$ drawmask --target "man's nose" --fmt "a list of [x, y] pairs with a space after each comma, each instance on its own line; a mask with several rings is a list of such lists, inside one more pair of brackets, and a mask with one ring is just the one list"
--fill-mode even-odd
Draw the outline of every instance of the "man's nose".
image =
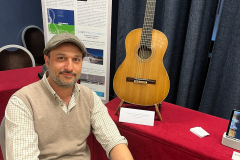
[[66, 61], [65, 68], [66, 69], [69, 71], [72, 71], [73, 69], [73, 63], [71, 59], [69, 59]]

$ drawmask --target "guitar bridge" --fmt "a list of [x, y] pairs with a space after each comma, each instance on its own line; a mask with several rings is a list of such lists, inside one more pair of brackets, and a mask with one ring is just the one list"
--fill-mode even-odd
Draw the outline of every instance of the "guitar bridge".
[[156, 80], [146, 79], [138, 78], [126, 77], [126, 81], [129, 82], [131, 82], [141, 84], [156, 84]]
[[134, 80], [134, 83], [145, 84], [147, 84], [147, 80], [141, 79], [137, 79], [139, 80]]

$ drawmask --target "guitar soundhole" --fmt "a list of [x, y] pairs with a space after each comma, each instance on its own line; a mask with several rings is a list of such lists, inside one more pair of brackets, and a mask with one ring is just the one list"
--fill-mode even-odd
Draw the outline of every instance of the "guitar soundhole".
[[145, 46], [140, 46], [140, 48], [138, 50], [138, 56], [142, 59], [147, 59], [151, 56], [152, 52], [151, 49]]

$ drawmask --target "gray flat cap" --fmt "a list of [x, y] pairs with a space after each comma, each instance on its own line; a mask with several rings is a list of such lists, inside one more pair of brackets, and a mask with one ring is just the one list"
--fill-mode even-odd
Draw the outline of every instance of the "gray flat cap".
[[45, 48], [43, 52], [46, 55], [48, 55], [49, 51], [50, 51], [55, 48], [61, 44], [66, 43], [72, 43], [78, 46], [81, 51], [83, 55], [83, 59], [85, 57], [87, 53], [86, 49], [84, 45], [76, 36], [69, 33], [63, 33], [55, 35], [48, 41], [48, 42], [45, 47]]

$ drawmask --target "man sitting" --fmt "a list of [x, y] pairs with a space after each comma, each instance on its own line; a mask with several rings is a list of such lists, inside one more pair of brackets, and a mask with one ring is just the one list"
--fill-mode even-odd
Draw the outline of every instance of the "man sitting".
[[69, 160], [90, 160], [90, 151], [88, 146], [86, 140], [92, 130], [92, 132], [105, 150], [108, 158], [115, 159], [128, 160], [133, 159], [131, 154], [127, 146], [127, 141], [119, 132], [115, 124], [109, 116], [107, 109], [95, 92], [84, 86], [76, 83], [80, 76], [82, 65], [82, 61], [87, 52], [85, 47], [76, 36], [67, 33], [63, 33], [54, 36], [46, 45], [44, 52], [45, 63], [48, 68], [42, 79], [19, 90], [11, 97], [5, 111], [6, 147], [6, 158], [10, 160], [38, 160], [60, 159]]

